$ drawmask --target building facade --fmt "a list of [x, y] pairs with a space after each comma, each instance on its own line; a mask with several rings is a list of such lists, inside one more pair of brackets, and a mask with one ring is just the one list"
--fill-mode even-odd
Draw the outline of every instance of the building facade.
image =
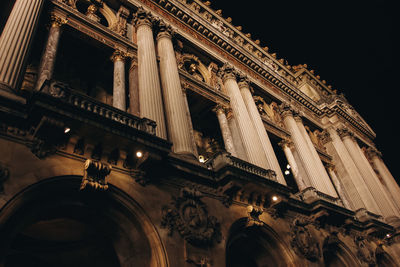
[[374, 144], [375, 133], [347, 100], [305, 65], [291, 66], [244, 33], [218, 10], [212, 10], [209, 1], [191, 0], [17, 0], [1, 3], [0, 38], [0, 266], [369, 266], [398, 266], [400, 261], [400, 189]]

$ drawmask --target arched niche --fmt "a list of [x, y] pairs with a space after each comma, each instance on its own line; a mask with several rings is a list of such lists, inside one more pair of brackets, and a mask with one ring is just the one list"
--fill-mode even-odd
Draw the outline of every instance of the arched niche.
[[114, 186], [110, 185], [108, 191], [79, 191], [81, 176], [64, 176], [44, 180], [30, 186], [14, 196], [0, 211], [0, 266], [8, 267], [31, 266], [105, 266], [109, 267], [120, 266], [168, 266], [165, 250], [156, 229], [142, 209], [133, 199]]
[[226, 245], [226, 267], [259, 267], [270, 266], [279, 267], [296, 266], [294, 262], [294, 258], [288, 247], [283, 242], [281, 237], [270, 227], [266, 225], [260, 226], [247, 226], [248, 218], [243, 218], [232, 225]]
[[339, 239], [337, 235], [338, 233], [334, 232], [329, 236], [325, 238], [323, 245], [323, 259], [325, 267], [348, 267], [357, 266], [361, 265], [355, 256], [345, 244]]

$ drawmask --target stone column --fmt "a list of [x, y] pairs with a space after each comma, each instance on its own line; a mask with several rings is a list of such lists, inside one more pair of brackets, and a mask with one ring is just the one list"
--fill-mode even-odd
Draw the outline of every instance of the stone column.
[[345, 146], [334, 127], [330, 127], [323, 132], [323, 136], [321, 139], [327, 151], [332, 157], [337, 167], [336, 170], [338, 173], [338, 178], [344, 186], [343, 190], [346, 192], [353, 209], [357, 210], [362, 208], [366, 208], [370, 211], [376, 213], [378, 212], [376, 203], [374, 201], [359, 172]]
[[154, 41], [152, 27], [154, 20], [150, 13], [145, 11], [143, 8], [139, 8], [135, 16], [134, 22], [136, 26], [137, 44], [138, 48], [137, 52], [138, 56], [138, 78], [139, 92], [140, 112], [140, 116], [153, 120], [157, 123], [156, 131], [156, 135], [164, 139], [167, 139], [167, 134], [164, 115], [162, 95], [161, 90], [157, 64]]
[[185, 104], [183, 96], [174, 49], [172, 42], [172, 29], [161, 21], [159, 24], [159, 32], [157, 35], [157, 47], [160, 60], [160, 73], [164, 100], [168, 134], [169, 138], [173, 144], [172, 149], [175, 153], [194, 156], [194, 152], [192, 140], [190, 133], [189, 121], [186, 115]]
[[221, 105], [218, 104], [215, 108], [214, 110], [217, 116], [219, 123], [226, 151], [230, 153], [232, 156], [237, 157], [237, 154], [234, 145], [233, 139], [225, 113], [225, 108]]
[[235, 117], [234, 116], [230, 107], [226, 112], [227, 116], [226, 115], [228, 122], [230, 131], [232, 136], [235, 149], [238, 158], [239, 158], [245, 161], [248, 161], [240, 134], [239, 135], [238, 125], [237, 127], [238, 124]]
[[230, 99], [231, 108], [234, 116], [237, 120], [238, 128], [245, 151], [249, 162], [253, 164], [263, 168], [268, 169], [268, 162], [265, 156], [260, 140], [254, 127], [252, 123], [245, 104], [242, 98], [236, 79], [237, 74], [233, 67], [225, 64], [220, 71], [220, 75], [222, 75], [223, 82], [226, 90]]
[[325, 187], [329, 193], [328, 194], [334, 197], [338, 197], [336, 192], [330, 179], [316, 150], [313, 143], [310, 138], [310, 137], [305, 128], [301, 118], [298, 116], [296, 116], [296, 122], [299, 129], [303, 137], [309, 148], [309, 150], [314, 161], [314, 165], [317, 169], [318, 173], [319, 173], [321, 182], [325, 184]]
[[39, 17], [44, 0], [17, 0], [14, 5], [0, 38], [0, 88], [9, 91], [16, 88], [24, 63], [25, 63], [28, 52]]
[[330, 191], [327, 189], [325, 184], [321, 180], [320, 174], [317, 169], [315, 165], [315, 161], [309, 149], [308, 145], [305, 141], [301, 132], [294, 118], [293, 111], [289, 105], [283, 105], [281, 109], [282, 114], [285, 127], [289, 131], [296, 150], [297, 151], [312, 187], [319, 191], [328, 195], [331, 195]]
[[382, 154], [378, 151], [376, 149], [370, 148], [367, 151], [367, 152], [371, 160], [375, 167], [378, 171], [382, 178], [385, 184], [387, 189], [394, 200], [399, 211], [400, 209], [400, 188], [398, 184], [396, 182], [394, 178], [386, 166], [382, 159]]
[[395, 214], [395, 210], [391, 201], [387, 198], [386, 194], [383, 189], [367, 160], [356, 142], [353, 137], [351, 132], [347, 128], [343, 128], [339, 130], [339, 131], [345, 145], [351, 157], [356, 165], [362, 176], [364, 181], [377, 205], [380, 214], [387, 218], [393, 217]]
[[51, 23], [46, 44], [41, 60], [38, 71], [38, 78], [36, 83], [35, 90], [39, 90], [43, 84], [45, 80], [51, 79], [53, 75], [58, 46], [61, 34], [62, 29], [62, 25], [63, 25], [68, 21], [65, 19], [60, 17], [53, 12], [51, 15]]
[[348, 209], [352, 209], [352, 206], [349, 201], [345, 191], [342, 186], [342, 185], [335, 172], [335, 168], [334, 165], [330, 164], [329, 166], [328, 164], [328, 171], [330, 176], [339, 196], [342, 201], [343, 205]]
[[308, 187], [305, 182], [301, 174], [293, 154], [291, 150], [291, 146], [293, 146], [293, 143], [288, 140], [282, 140], [279, 144], [282, 148], [284, 152], [291, 169], [294, 177], [297, 183], [299, 190], [301, 191]]
[[111, 59], [114, 63], [114, 67], [113, 88], [113, 106], [121, 110], [126, 111], [126, 100], [125, 77], [125, 60], [126, 58], [125, 53], [119, 50], [116, 50], [113, 54], [111, 58]]
[[286, 182], [283, 176], [279, 163], [277, 159], [263, 122], [256, 106], [252, 95], [250, 91], [248, 79], [242, 75], [238, 84], [245, 104], [251, 120], [256, 131], [258, 135], [268, 163], [268, 169], [274, 170], [277, 176], [277, 180], [282, 184], [286, 185]]

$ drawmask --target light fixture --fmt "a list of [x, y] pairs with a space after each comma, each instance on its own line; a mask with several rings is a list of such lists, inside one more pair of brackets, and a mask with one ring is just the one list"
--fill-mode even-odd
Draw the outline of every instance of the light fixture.
[[290, 173], [290, 171], [289, 170], [285, 170], [284, 174], [287, 175], [291, 174]]
[[143, 153], [141, 151], [137, 151], [136, 153], [136, 157], [139, 158], [143, 157]]
[[69, 127], [65, 127], [64, 129], [64, 133], [67, 134], [69, 132], [70, 132], [71, 129]]
[[291, 168], [290, 164], [287, 164], [286, 168], [289, 169]]
[[278, 202], [278, 198], [275, 194], [273, 197], [272, 195], [272, 201], [276, 202], [277, 200]]
[[389, 238], [392, 236], [388, 233], [387, 235], [386, 233], [386, 237]]
[[205, 161], [205, 160], [204, 156], [200, 155], [199, 154], [199, 159], [198, 157], [199, 162], [204, 163]]

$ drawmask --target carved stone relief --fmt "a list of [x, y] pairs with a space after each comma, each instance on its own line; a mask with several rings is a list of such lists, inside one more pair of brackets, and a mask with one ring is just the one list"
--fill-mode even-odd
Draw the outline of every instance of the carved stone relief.
[[317, 261], [321, 256], [321, 251], [320, 246], [318, 242], [314, 236], [313, 236], [308, 228], [309, 222], [303, 219], [296, 218], [293, 222], [291, 226], [291, 232], [292, 236], [291, 245], [299, 255], [300, 255], [311, 261]]
[[201, 200], [203, 194], [195, 189], [185, 188], [187, 187], [181, 189], [179, 197], [174, 197], [172, 203], [168, 206], [164, 206], [162, 209], [162, 216], [161, 226], [168, 229], [169, 235], [172, 235], [174, 231], [178, 231], [182, 238], [184, 238], [189, 243], [196, 246], [211, 246], [215, 242], [220, 242], [221, 240], [220, 224], [216, 217], [209, 215], [205, 204]]
[[363, 236], [359, 235], [354, 238], [354, 239], [357, 249], [357, 256], [361, 262], [363, 262], [371, 266], [371, 265], [374, 266], [375, 264], [375, 262], [374, 253], [372, 249], [365, 238]]
[[107, 190], [108, 186], [106, 180], [106, 176], [110, 174], [112, 168], [111, 165], [94, 160], [87, 159], [84, 165], [84, 174], [80, 188], [81, 191], [87, 187], [85, 186], [89, 186], [94, 189]]

